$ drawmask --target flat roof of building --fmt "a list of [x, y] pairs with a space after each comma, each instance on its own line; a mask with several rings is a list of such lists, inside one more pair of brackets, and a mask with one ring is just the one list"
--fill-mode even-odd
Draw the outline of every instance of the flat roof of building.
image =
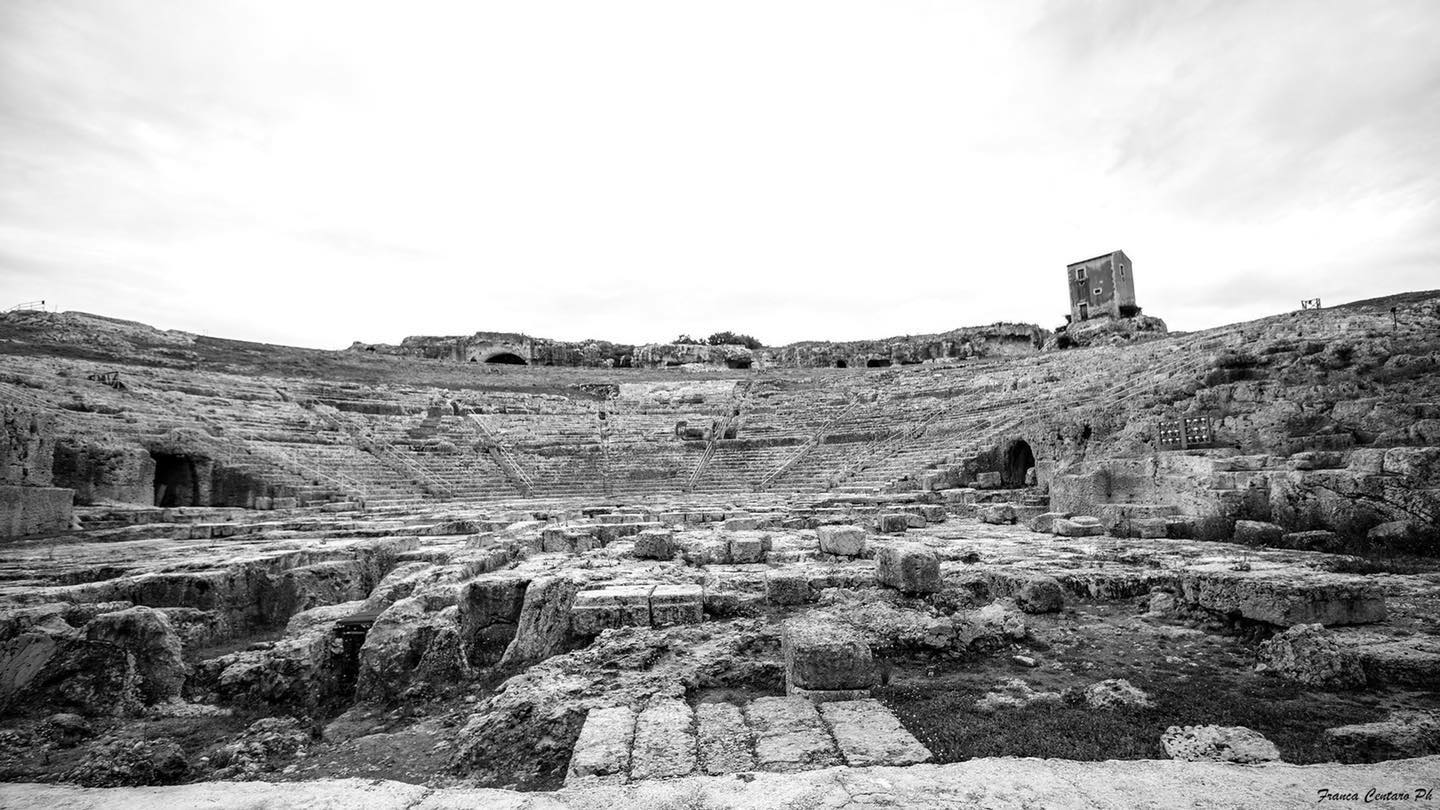
[[1120, 250], [1116, 250], [1105, 253], [1083, 260], [1067, 264], [1067, 268], [1073, 267], [1075, 266], [1111, 256], [1117, 253], [1124, 253]]

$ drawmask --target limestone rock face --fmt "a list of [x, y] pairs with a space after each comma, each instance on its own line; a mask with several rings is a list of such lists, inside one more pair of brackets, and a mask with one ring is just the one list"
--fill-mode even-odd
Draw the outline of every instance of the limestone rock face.
[[460, 587], [457, 599], [458, 615], [461, 636], [468, 660], [475, 666], [492, 665], [500, 660], [515, 637], [530, 583], [528, 578], [498, 572], [477, 578]]
[[1326, 740], [1342, 757], [1345, 762], [1377, 762], [1390, 759], [1427, 756], [1440, 752], [1440, 715], [1427, 711], [1396, 711], [1387, 716], [1384, 721], [1331, 728], [1325, 731]]
[[1280, 754], [1274, 744], [1255, 731], [1245, 727], [1206, 726], [1170, 726], [1162, 736], [1161, 742], [1167, 754], [1173, 759], [1189, 761], [1208, 761], [1231, 762], [1239, 764], [1256, 764], [1280, 761]]
[[881, 584], [906, 593], [914, 594], [935, 593], [942, 589], [938, 558], [934, 552], [918, 544], [905, 543], [887, 546], [880, 549], [876, 557], [876, 579]]
[[820, 551], [827, 554], [854, 557], [862, 555], [866, 547], [866, 533], [864, 529], [858, 526], [834, 526], [826, 525], [818, 527], [817, 532]]
[[844, 626], [803, 619], [792, 619], [786, 622], [782, 634], [782, 651], [784, 658], [787, 685], [807, 690], [852, 690], [869, 688], [876, 683], [877, 676], [870, 648], [860, 636]]
[[1048, 576], [1039, 576], [1028, 579], [1015, 595], [1016, 602], [1022, 611], [1033, 614], [1052, 613], [1061, 610], [1064, 604], [1064, 591], [1058, 580]]
[[363, 700], [389, 701], [400, 697], [417, 682], [450, 681], [461, 676], [467, 667], [458, 630], [458, 607], [452, 605], [432, 613], [423, 597], [411, 597], [397, 602], [378, 616], [368, 632], [360, 652], [359, 673], [356, 685], [356, 698]]
[[288, 636], [268, 648], [234, 653], [204, 662], [197, 669], [196, 678], [205, 683], [220, 697], [229, 701], [262, 705], [298, 714], [313, 713], [338, 691], [341, 644], [327, 625], [320, 625], [299, 636]]
[[516, 667], [532, 665], [560, 651], [569, 637], [571, 629], [571, 612], [579, 587], [578, 583], [566, 577], [541, 577], [532, 581], [526, 589], [514, 638], [506, 649], [499, 663], [501, 667]]
[[133, 657], [141, 697], [147, 703], [157, 703], [179, 697], [187, 673], [180, 640], [164, 612], [152, 608], [137, 606], [123, 611], [101, 614], [87, 624], [85, 630], [87, 639], [92, 642], [112, 644], [124, 650]]
[[1366, 677], [1359, 657], [1355, 652], [1340, 645], [1321, 624], [1303, 624], [1294, 626], [1261, 644], [1259, 651], [1259, 670], [1274, 672], [1287, 679], [1312, 686], [1341, 689], [1357, 688], [1366, 684]]
[[134, 657], [118, 646], [87, 641], [74, 632], [58, 633], [36, 628], [8, 640], [0, 649], [0, 710], [7, 714], [18, 714], [31, 708], [64, 709], [86, 714], [124, 714], [139, 709], [141, 702]]

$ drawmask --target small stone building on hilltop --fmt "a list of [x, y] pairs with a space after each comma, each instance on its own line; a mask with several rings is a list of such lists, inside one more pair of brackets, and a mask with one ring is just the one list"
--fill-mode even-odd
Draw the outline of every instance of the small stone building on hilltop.
[[1116, 251], [1067, 265], [1067, 274], [1071, 305], [1071, 318], [1074, 323], [1103, 315], [1114, 317], [1131, 317], [1139, 313], [1135, 298], [1133, 275], [1133, 264], [1123, 251]]

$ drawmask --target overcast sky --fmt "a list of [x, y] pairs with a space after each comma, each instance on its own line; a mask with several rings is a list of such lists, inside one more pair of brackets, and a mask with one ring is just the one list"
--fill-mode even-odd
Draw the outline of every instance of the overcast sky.
[[1440, 1], [920, 2], [826, 0], [422, 2], [3, 0], [0, 4], [0, 299], [0, 309], [28, 299], [212, 335], [327, 348], [414, 335], [506, 330], [546, 337], [648, 342], [729, 329], [772, 343], [917, 334], [1010, 319], [1057, 326], [1068, 309], [1064, 265], [1119, 248], [1134, 260], [1138, 303], [1177, 329], [1197, 329], [1296, 308], [1303, 297], [1334, 302], [1440, 285]]

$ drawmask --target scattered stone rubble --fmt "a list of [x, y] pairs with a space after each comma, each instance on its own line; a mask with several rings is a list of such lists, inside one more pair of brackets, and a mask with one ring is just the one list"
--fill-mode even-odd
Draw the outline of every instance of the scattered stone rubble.
[[[126, 326], [123, 338], [149, 361], [123, 389], [82, 382], [79, 360], [0, 354], [0, 390], [25, 406], [7, 406], [0, 467], [31, 513], [57, 488], [83, 500], [66, 519], [24, 523], [0, 563], [0, 763], [20, 777], [107, 786], [328, 775], [315, 760], [349, 755], [372, 775], [408, 756], [410, 779], [532, 789], [614, 790], [736, 774], [808, 774], [834, 768], [922, 769], [947, 755], [905, 711], [904, 690], [944, 689], [948, 677], [978, 680], [959, 710], [1022, 718], [1027, 705], [1114, 719], [1166, 711], [1164, 690], [1132, 673], [1090, 672], [1054, 650], [1096, 614], [1174, 641], [1173, 667], [1188, 666], [1194, 638], [1229, 638], [1261, 670], [1306, 693], [1375, 694], [1388, 713], [1316, 734], [1345, 763], [1427, 756], [1440, 749], [1428, 700], [1440, 678], [1433, 565], [1340, 553], [1435, 554], [1432, 510], [1440, 501], [1440, 413], [1434, 413], [1434, 313], [1410, 301], [1406, 331], [1384, 337], [1370, 309], [1295, 318], [1106, 347], [987, 357], [973, 365], [820, 376], [794, 370], [749, 380], [736, 371], [675, 381], [646, 368], [632, 381], [531, 367], [501, 386], [332, 384], [167, 365], [175, 350], [202, 367], [206, 345]], [[1158, 743], [1175, 761], [1277, 763], [1287, 742], [1240, 726], [1171, 726]], [[1214, 447], [1160, 448], [1157, 424], [1209, 415]], [[184, 722], [209, 738], [135, 734], [146, 723]], [[801, 366], [836, 358], [816, 349], [785, 361]], [[440, 362], [414, 379], [456, 381]], [[85, 333], [103, 326], [72, 318], [57, 324]]]

